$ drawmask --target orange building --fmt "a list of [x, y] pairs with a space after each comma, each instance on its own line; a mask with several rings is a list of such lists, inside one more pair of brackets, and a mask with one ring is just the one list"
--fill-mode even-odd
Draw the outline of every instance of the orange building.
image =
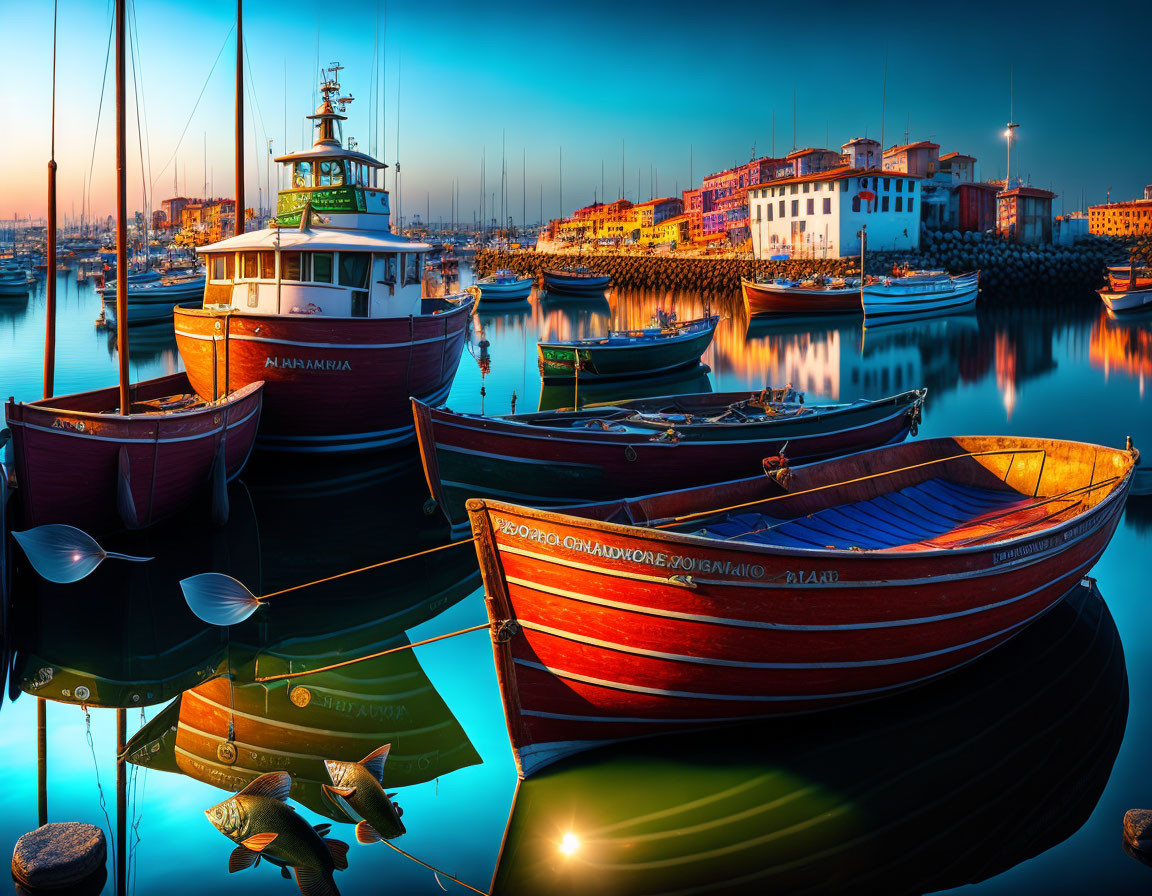
[[1089, 207], [1089, 233], [1094, 234], [1120, 236], [1152, 234], [1152, 198], [1125, 202], [1119, 202]]

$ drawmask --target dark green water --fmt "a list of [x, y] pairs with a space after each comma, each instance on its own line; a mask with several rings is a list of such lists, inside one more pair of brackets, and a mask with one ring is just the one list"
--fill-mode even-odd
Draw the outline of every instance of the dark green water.
[[[0, 846], [37, 825], [35, 699], [48, 697], [48, 818], [107, 824], [115, 809], [114, 706], [128, 706], [128, 734], [150, 722], [139, 765], [129, 765], [131, 887], [138, 893], [292, 893], [296, 886], [266, 864], [229, 876], [226, 857], [234, 846], [203, 818], [247, 769], [294, 771], [296, 806], [314, 824], [334, 812], [319, 795], [323, 758], [358, 759], [384, 742], [394, 744], [384, 778], [405, 811], [402, 848], [485, 891], [494, 877], [516, 784], [487, 638], [475, 633], [330, 672], [264, 685], [253, 678], [336, 662], [485, 622], [474, 557], [468, 545], [285, 596], [225, 635], [198, 622], [186, 608], [177, 581], [200, 571], [226, 571], [264, 593], [446, 542], [447, 531], [420, 511], [427, 492], [413, 452], [337, 464], [255, 458], [231, 492], [232, 520], [215, 531], [199, 511], [143, 535], [105, 543], [157, 558], [141, 566], [107, 563], [83, 584], [51, 587], [18, 570], [5, 641], [12, 667], [0, 715]], [[1152, 806], [1146, 761], [1151, 751], [1152, 618], [1146, 609], [1152, 550], [1152, 497], [1136, 497], [1096, 570], [1101, 599], [1080, 593], [988, 659], [918, 692], [845, 712], [604, 749], [555, 767], [522, 788], [496, 880], [508, 892], [714, 892], [721, 881], [746, 892], [925, 892], [971, 885], [980, 892], [1139, 893], [1152, 888], [1152, 872], [1121, 850], [1120, 825], [1126, 808]], [[919, 437], [1000, 432], [1152, 446], [1152, 322], [1113, 323], [1088, 299], [1078, 311], [1000, 311], [863, 331], [857, 321], [748, 328], [735, 297], [712, 308], [728, 315], [704, 359], [710, 369], [644, 385], [647, 394], [792, 385], [814, 399], [874, 398], [924, 384], [930, 392]], [[615, 295], [602, 304], [535, 299], [517, 309], [481, 315], [448, 404], [461, 411], [521, 411], [572, 403], [571, 392], [540, 392], [535, 341], [595, 334], [611, 325], [644, 323], [657, 302], [688, 318], [702, 309], [698, 296]], [[114, 335], [94, 328], [99, 298], [61, 276], [57, 390], [65, 393], [115, 382]], [[0, 394], [35, 399], [40, 389], [44, 299], [42, 284], [28, 302], [0, 304]], [[332, 835], [352, 844], [349, 869], [335, 875], [342, 893], [443, 892], [432, 873], [380, 844], [357, 845], [350, 825], [336, 822]], [[131, 375], [144, 379], [177, 369], [180, 361], [167, 326], [132, 332]], [[220, 753], [232, 717], [237, 754]], [[569, 832], [580, 844], [568, 857], [558, 847]], [[482, 376], [481, 336], [490, 343]], [[622, 397], [588, 391], [581, 400]]]

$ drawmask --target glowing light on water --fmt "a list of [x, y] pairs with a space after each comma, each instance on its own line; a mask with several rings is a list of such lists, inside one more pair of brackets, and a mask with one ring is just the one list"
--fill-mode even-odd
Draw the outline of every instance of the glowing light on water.
[[566, 856], [571, 856], [580, 848], [580, 840], [573, 832], [567, 832], [562, 839], [559, 848], [561, 852]]

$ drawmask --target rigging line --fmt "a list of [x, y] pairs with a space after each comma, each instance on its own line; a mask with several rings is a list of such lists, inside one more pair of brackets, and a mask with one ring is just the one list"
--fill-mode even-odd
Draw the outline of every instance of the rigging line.
[[[134, 3], [129, 2], [127, 6], [130, 23], [128, 30], [130, 55], [132, 64], [133, 92], [134, 106], [137, 127], [139, 155], [141, 164], [142, 208], [145, 219], [145, 234], [148, 229], [148, 215], [149, 211], [147, 182], [145, 173], [144, 142], [143, 130], [141, 126], [141, 94], [139, 82], [140, 77], [136, 42], [134, 38], [135, 28], [135, 14]], [[145, 268], [148, 268], [149, 251], [146, 238], [144, 241]]]
[[[247, 113], [250, 120], [253, 144], [253, 158], [258, 188], [258, 195], [262, 194], [264, 181], [260, 172], [260, 164], [263, 154], [257, 139], [256, 126], [258, 121], [265, 141], [264, 146], [268, 146], [267, 135], [255, 97], [254, 84], [254, 77], [252, 73], [250, 60], [245, 42], [243, 50], [248, 70], [248, 76], [245, 80], [245, 92], [248, 99]], [[265, 159], [265, 169], [267, 174], [267, 163]], [[242, 207], [238, 214], [243, 214]], [[251, 111], [255, 107], [255, 112]]]
[[51, 142], [50, 157], [52, 161], [55, 161], [54, 155], [55, 137], [55, 115], [56, 81], [57, 37], [57, 25], [58, 3], [54, 0], [53, 9], [53, 45], [52, 68], [52, 87], [51, 110]]
[[219, 60], [235, 27], [235, 23], [233, 23], [226, 35], [218, 53], [206, 78], [188, 119], [185, 124], [172, 155], [164, 167], [157, 175], [154, 183], [162, 177], [178, 152], [183, 139], [197, 109]]
[[[147, 124], [146, 95], [142, 85], [139, 90], [139, 97], [140, 109], [143, 114], [143, 138], [146, 151], [149, 184], [154, 183], [151, 179], [151, 159], [150, 136]], [[135, 45], [135, 54], [139, 61], [140, 68], [142, 69], [142, 53], [140, 45], [135, 7], [135, 0], [133, 0], [131, 11], [131, 23]], [[136, 64], [134, 61], [134, 81], [135, 79]], [[149, 190], [149, 195], [153, 195], [154, 191]], [[142, 159], [142, 168], [144, 163]]]
[[88, 206], [91, 214], [91, 201], [92, 179], [96, 149], [102, 112], [103, 99], [107, 83], [107, 79], [114, 29], [114, 18], [111, 12], [111, 5], [109, 5], [109, 16], [110, 20], [108, 41], [104, 71], [102, 82], [95, 129], [93, 139], [90, 167], [87, 180]]
[[266, 145], [268, 141], [268, 135], [262, 117], [262, 113], [259, 106], [257, 94], [254, 89], [254, 76], [247, 48], [247, 42], [245, 39], [244, 46], [244, 54], [248, 69], [249, 78], [246, 86], [248, 94], [256, 110], [256, 116], [259, 122], [261, 131]]
[[489, 896], [488, 892], [477, 888], [419, 859], [387, 840], [382, 840], [384, 844], [420, 865], [431, 870], [436, 874], [442, 875], [462, 886], [482, 896]]

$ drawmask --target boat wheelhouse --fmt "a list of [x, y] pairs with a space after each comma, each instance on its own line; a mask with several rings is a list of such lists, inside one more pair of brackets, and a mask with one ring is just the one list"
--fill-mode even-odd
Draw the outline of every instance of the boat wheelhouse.
[[352, 138], [343, 143], [337, 133], [350, 97], [342, 95], [335, 65], [321, 85], [322, 102], [313, 116], [318, 135], [313, 147], [275, 159], [289, 169], [290, 187], [279, 193], [276, 217], [269, 228], [238, 235], [198, 249], [208, 263], [203, 308], [175, 310], [176, 341], [192, 382], [201, 394], [214, 396], [260, 378], [267, 383], [258, 447], [280, 451], [347, 452], [381, 449], [415, 439], [409, 396], [437, 404], [448, 395], [463, 349], [472, 301], [467, 295], [425, 299], [422, 286], [425, 257], [433, 247], [391, 231], [388, 193], [383, 185], [385, 164], [358, 150]]

